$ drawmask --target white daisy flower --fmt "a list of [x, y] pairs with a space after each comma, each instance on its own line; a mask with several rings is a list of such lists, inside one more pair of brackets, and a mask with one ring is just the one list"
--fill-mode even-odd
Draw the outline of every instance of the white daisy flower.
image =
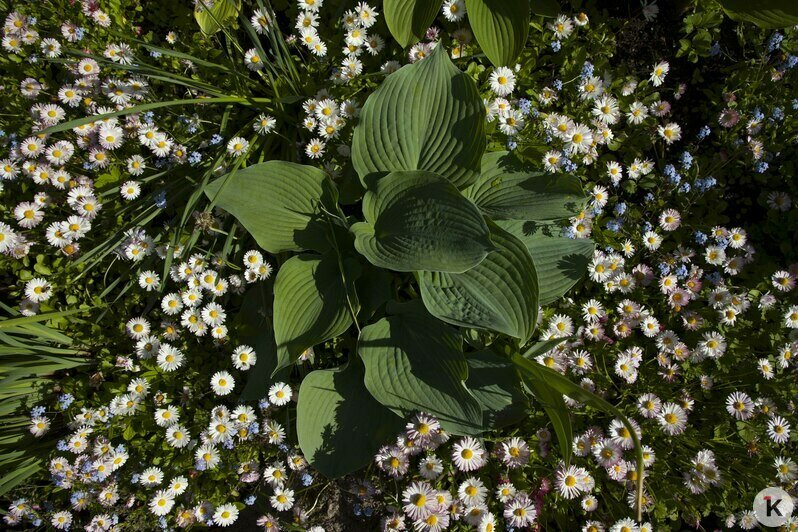
[[149, 503], [150, 512], [156, 516], [165, 516], [171, 511], [174, 505], [174, 495], [167, 490], [158, 490]]
[[137, 182], [133, 181], [126, 181], [121, 185], [119, 190], [122, 198], [128, 201], [138, 198], [141, 192], [141, 187]]
[[293, 507], [294, 499], [294, 491], [289, 489], [277, 488], [270, 499], [271, 505], [278, 511], [288, 511]]
[[48, 300], [52, 295], [52, 291], [53, 289], [51, 284], [43, 278], [36, 277], [27, 282], [25, 286], [25, 294], [28, 299], [35, 303], [40, 303]]
[[774, 416], [768, 421], [767, 428], [768, 435], [776, 444], [784, 444], [789, 440], [790, 434], [790, 424], [787, 420], [780, 416]]
[[269, 399], [271, 403], [278, 406], [282, 406], [286, 404], [290, 401], [292, 392], [290, 386], [284, 383], [276, 383], [270, 387], [268, 394]]
[[663, 84], [665, 78], [669, 71], [669, 62], [663, 61], [658, 63], [653, 67], [650, 80], [655, 88]]
[[221, 396], [228, 395], [233, 389], [235, 385], [235, 381], [229, 373], [225, 371], [221, 371], [215, 373], [212, 377], [210, 383], [215, 394]]
[[257, 356], [255, 350], [249, 346], [245, 345], [241, 345], [234, 350], [231, 356], [234, 367], [239, 370], [246, 371], [256, 364], [257, 360]]
[[166, 439], [168, 444], [176, 448], [183, 448], [190, 444], [190, 434], [184, 426], [177, 424], [173, 424], [168, 427], [166, 431]]
[[678, 124], [674, 123], [669, 123], [663, 126], [658, 126], [657, 130], [659, 135], [664, 139], [667, 144], [671, 144], [681, 139], [681, 128]]
[[139, 274], [138, 282], [140, 287], [149, 292], [150, 291], [157, 289], [160, 282], [160, 278], [158, 274], [150, 269]]
[[234, 137], [227, 143], [227, 150], [229, 154], [235, 156], [239, 156], [246, 152], [249, 147], [249, 142], [242, 137]]
[[496, 94], [503, 97], [511, 94], [515, 87], [515, 75], [511, 69], [507, 67], [498, 67], [490, 74], [490, 82], [491, 90]]
[[463, 19], [466, 13], [466, 6], [464, 0], [447, 0], [443, 3], [442, 10], [443, 17], [450, 22], [457, 22]]
[[487, 463], [486, 452], [480, 443], [475, 439], [471, 437], [466, 437], [461, 439], [453, 445], [452, 455], [452, 459], [459, 470], [467, 472], [477, 470]]
[[239, 512], [236, 506], [232, 504], [222, 504], [216, 508], [213, 517], [213, 521], [217, 526], [224, 527], [232, 525], [238, 519]]
[[160, 369], [166, 372], [174, 371], [178, 369], [183, 365], [185, 358], [184, 354], [178, 349], [168, 344], [162, 344], [160, 347], [158, 352], [157, 363]]

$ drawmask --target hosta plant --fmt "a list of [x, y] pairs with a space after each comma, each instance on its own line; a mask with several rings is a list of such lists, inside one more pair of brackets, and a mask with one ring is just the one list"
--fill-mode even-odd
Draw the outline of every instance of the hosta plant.
[[486, 152], [485, 109], [472, 79], [460, 71], [441, 47], [428, 58], [391, 74], [363, 107], [352, 145], [353, 172], [338, 185], [319, 168], [281, 161], [267, 161], [231, 172], [210, 183], [204, 191], [215, 204], [235, 216], [263, 249], [283, 259], [273, 289], [274, 375], [313, 356], [317, 369], [304, 376], [298, 398], [297, 429], [300, 446], [313, 465], [328, 476], [339, 476], [365, 465], [379, 446], [401, 429], [404, 417], [417, 410], [436, 416], [450, 434], [476, 434], [519, 419], [528, 405], [527, 384], [559, 422], [555, 424], [565, 450], [570, 448], [570, 431], [562, 398], [534, 366], [531, 373], [519, 351], [535, 331], [539, 305], [557, 300], [582, 276], [594, 248], [591, 240], [560, 238], [558, 220], [577, 214], [584, 207], [584, 194], [576, 177], [539, 173], [508, 152]]

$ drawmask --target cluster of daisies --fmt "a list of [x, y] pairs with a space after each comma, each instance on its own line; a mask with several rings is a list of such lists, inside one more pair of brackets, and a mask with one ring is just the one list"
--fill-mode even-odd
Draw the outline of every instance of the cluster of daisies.
[[523, 98], [518, 99], [512, 98], [512, 94], [515, 89], [516, 81], [515, 74], [520, 65], [516, 65], [515, 70], [505, 66], [494, 68], [489, 77], [489, 88], [497, 96], [493, 98], [482, 98], [486, 111], [486, 119], [488, 123], [496, 123], [499, 131], [508, 137], [508, 146], [512, 149], [515, 145], [513, 138], [523, 130], [532, 112], [532, 104], [530, 100]]
[[[302, 106], [305, 114], [302, 124], [307, 130], [317, 135], [306, 144], [305, 149], [306, 156], [311, 159], [319, 159], [323, 157], [327, 148], [327, 144], [339, 138], [348, 121], [358, 116], [360, 112], [360, 105], [356, 100], [348, 99], [339, 102], [332, 98], [327, 91], [322, 90], [312, 98], [305, 101]], [[328, 161], [324, 165], [325, 169], [334, 177], [341, 173], [334, 163]], [[337, 147], [337, 153], [345, 157], [349, 157], [349, 144], [339, 143]]]
[[[642, 89], [637, 79], [631, 78], [620, 87], [620, 99], [612, 94], [604, 79], [596, 75], [592, 64], [584, 63], [577, 88], [583, 112], [582, 120], [559, 113], [554, 108], [562, 98], [564, 104], [572, 100], [570, 95], [564, 93], [563, 84], [559, 79], [540, 90], [537, 96], [542, 110], [543, 127], [547, 137], [547, 144], [559, 145], [559, 149], [549, 150], [542, 159], [543, 167], [549, 172], [572, 171], [580, 164], [590, 166], [599, 160], [599, 146], [608, 146], [616, 138], [614, 129], [620, 127], [625, 122], [628, 127], [643, 125], [669, 145], [680, 140], [682, 136], [681, 126], [674, 122], [662, 121], [657, 124], [657, 118], [666, 119], [671, 112], [671, 104], [662, 100], [647, 104], [643, 103], [649, 95]], [[627, 168], [626, 177], [635, 180], [653, 170], [653, 161], [638, 159]], [[661, 62], [654, 66], [650, 81], [651, 86], [656, 87], [663, 82], [669, 70], [668, 62]], [[608, 161], [607, 172], [613, 184], [617, 187], [624, 178], [624, 170], [616, 161]]]
[[[344, 12], [340, 21], [344, 35], [344, 40], [342, 50], [343, 57], [338, 68], [333, 69], [329, 80], [335, 83], [346, 83], [360, 75], [363, 71], [363, 61], [359, 58], [365, 52], [372, 56], [378, 55], [383, 49], [385, 45], [383, 38], [376, 34], [369, 34], [369, 30], [376, 24], [380, 13], [366, 2], [359, 2], [355, 7]], [[328, 53], [328, 46], [319, 34], [320, 19], [323, 0], [299, 0], [298, 5], [300, 12], [297, 16], [295, 27], [296, 33], [292, 36], [314, 55], [318, 57], [325, 57]]]
[[[150, 311], [161, 316], [158, 332], [146, 317], [131, 318], [124, 327], [133, 345], [131, 355], [116, 354], [114, 375], [107, 379], [119, 390], [109, 400], [77, 407], [75, 397], [65, 392], [52, 409], [40, 404], [32, 409], [29, 430], [35, 438], [47, 434], [56, 418], [70, 430], [57, 444], [56, 455], [48, 464], [54, 486], [70, 493], [68, 508], [33, 503], [25, 499], [15, 501], [4, 520], [9, 525], [48, 522], [61, 531], [80, 522], [90, 530], [109, 530], [119, 522], [118, 514], [139, 506], [146, 507], [162, 526], [187, 527], [197, 523], [224, 527], [236, 522], [241, 506], [254, 504], [257, 494], [267, 485], [271, 492], [268, 501], [275, 513], [295, 511], [297, 521], [305, 522], [307, 513], [295, 503], [295, 486], [309, 486], [313, 481], [305, 459], [286, 444], [286, 429], [275, 419], [280, 410], [296, 398], [291, 386], [277, 381], [255, 407], [235, 401], [233, 407], [219, 402], [236, 390], [236, 379], [227, 368], [215, 372], [205, 381], [188, 369], [201, 363], [204, 347], [190, 340], [210, 332], [216, 349], [230, 350], [229, 362], [236, 371], [245, 372], [257, 364], [257, 352], [246, 344], [230, 349], [231, 340], [224, 325], [227, 313], [214, 299], [223, 296], [234, 281], [213, 269], [220, 261], [207, 260], [201, 255], [194, 255], [170, 269], [171, 281], [184, 284], [183, 290], [163, 295], [159, 310]], [[243, 502], [207, 501], [199, 484], [203, 471], [229, 472], [231, 482], [244, 484], [251, 493]], [[171, 450], [169, 459], [163, 462], [139, 447], [120, 442], [120, 433], [134, 426], [145, 426], [147, 417], [156, 425], [153, 434]], [[267, 278], [272, 270], [259, 251], [253, 250], [244, 253], [243, 262], [250, 283]], [[150, 269], [139, 273], [139, 283], [145, 294], [159, 285], [158, 275]], [[268, 513], [259, 520], [264, 527], [278, 527], [278, 518]], [[212, 397], [217, 404], [208, 404], [204, 397]], [[203, 297], [212, 299], [203, 305]]]
[[[565, 500], [580, 499], [582, 509], [588, 513], [599, 509], [598, 498], [591, 493], [596, 485], [593, 475], [583, 467], [558, 463], [552, 479], [548, 477], [537, 478], [528, 465], [535, 452], [523, 438], [514, 437], [495, 442], [490, 452], [482, 441], [468, 436], [453, 442], [433, 416], [421, 413], [413, 417], [395, 444], [382, 447], [374, 458], [378, 468], [389, 477], [401, 482], [401, 507], [389, 506], [381, 522], [383, 532], [395, 532], [411, 528], [420, 532], [438, 532], [460, 522], [481, 532], [489, 532], [505, 529], [530, 529], [537, 525], [536, 519], [545, 509], [548, 494], [554, 491]], [[624, 460], [624, 452], [632, 449], [632, 437], [619, 420], [613, 420], [606, 435], [597, 427], [574, 439], [574, 449], [577, 456], [593, 456], [598, 464], [609, 472], [613, 479], [630, 488], [628, 499], [631, 508], [636, 502], [633, 486], [634, 463]], [[538, 456], [548, 456], [551, 433], [545, 428], [537, 431]], [[614, 524], [611, 530], [624, 530], [625, 525], [641, 532], [654, 530], [649, 523], [639, 524], [625, 517]], [[593, 520], [586, 523], [583, 529], [590, 532], [605, 530], [602, 522]], [[654, 462], [654, 452], [646, 446], [644, 453], [646, 467]], [[364, 499], [373, 496], [375, 489], [365, 490]], [[644, 505], [649, 506], [651, 501], [644, 495]], [[518, 480], [528, 489], [523, 489], [517, 485]]]
[[[264, 260], [262, 253], [256, 250], [249, 250], [244, 256], [244, 276], [234, 273], [225, 276], [221, 273], [226, 265], [222, 257], [217, 255], [207, 258], [201, 254], [194, 254], [170, 268], [169, 275], [173, 282], [182, 284], [183, 288], [176, 292], [169, 292], [162, 296], [160, 306], [165, 319], [161, 324], [162, 329], [173, 331], [183, 328], [197, 337], [209, 335], [216, 340], [228, 339], [227, 312], [219, 299], [229, 294], [242, 295], [246, 284], [264, 280], [271, 276], [272, 266]], [[144, 231], [132, 231], [116, 251], [120, 256], [133, 257], [133, 261], [142, 260], [146, 253], [140, 249], [152, 249], [151, 241]], [[143, 316], [129, 319], [126, 327], [128, 334], [148, 348], [144, 351], [137, 350], [137, 354], [151, 356], [159, 347], [153, 344], [150, 337], [151, 325]], [[160, 290], [163, 284], [159, 274], [153, 269], [141, 270], [138, 274], [138, 285], [147, 292]], [[167, 361], [164, 354], [159, 352], [158, 365], [165, 371], [173, 371], [181, 367], [184, 358], [170, 346], [165, 345], [160, 348], [173, 355]], [[155, 248], [160, 259], [166, 259], [169, 247], [165, 245]], [[172, 259], [181, 259], [182, 248], [172, 249]]]
[[[133, 50], [125, 43], [109, 43], [98, 54], [115, 66], [111, 68], [89, 56], [61, 59], [62, 85], [49, 88], [43, 81], [30, 77], [21, 80], [18, 91], [30, 104], [30, 133], [23, 136], [12, 133], [4, 138], [5, 157], [0, 160], [0, 195], [17, 198], [7, 220], [0, 219], [0, 254], [21, 260], [33, 251], [50, 253], [53, 247], [63, 255], [74, 259], [81, 255], [81, 240], [89, 234], [104, 206], [113, 200], [105, 189], [96, 185], [98, 174], [109, 172], [124, 176], [118, 182], [118, 192], [124, 203], [141, 198], [147, 170], [161, 170], [184, 164], [196, 164], [203, 159], [199, 150], [191, 152], [156, 123], [152, 112], [98, 118], [70, 128], [71, 138], [58, 140], [46, 130], [71, 118], [88, 118], [121, 111], [152, 96], [147, 80], [137, 75], [119, 76], [134, 59]], [[46, 59], [60, 59], [70, 44], [84, 45], [87, 30], [71, 22], [61, 24], [62, 38], [41, 38], [35, 29], [36, 19], [13, 11], [6, 17], [2, 34], [15, 45], [11, 52], [33, 56], [39, 51]], [[117, 255], [126, 260], [137, 262], [156, 251], [154, 243], [140, 228], [127, 230]], [[53, 294], [48, 279], [34, 278], [26, 284], [20, 306], [23, 314], [32, 315]], [[259, 136], [272, 132], [277, 124], [274, 117], [264, 113], [253, 120], [253, 128]], [[245, 154], [250, 143], [240, 136], [228, 140], [227, 151], [234, 156]], [[339, 118], [319, 127], [320, 134], [332, 138], [342, 124]], [[245, 277], [249, 283], [265, 276], [253, 262], [246, 270]], [[187, 132], [194, 134], [199, 130], [198, 118], [180, 117]], [[84, 11], [90, 8], [91, 22], [106, 16], [91, 2], [83, 2]], [[157, 276], [145, 275], [138, 282], [148, 289], [158, 288]], [[155, 205], [162, 210], [166, 205], [165, 192], [152, 195]], [[217, 134], [197, 148], [220, 144], [224, 139]], [[333, 118], [345, 117], [351, 106], [346, 104]], [[234, 276], [229, 282], [241, 281]], [[168, 43], [176, 38], [167, 36]]]
[[[399, 531], [411, 527], [420, 532], [435, 532], [446, 529], [459, 520], [481, 531], [498, 530], [497, 512], [509, 527], [520, 528], [534, 526], [540, 503], [540, 490], [530, 493], [519, 489], [508, 479], [503, 479], [482, 471], [492, 458], [481, 442], [471, 437], [461, 438], [449, 445], [450, 436], [442, 429], [438, 420], [431, 415], [420, 413], [407, 424], [406, 430], [398, 436], [396, 444], [382, 447], [375, 457], [377, 467], [390, 477], [407, 483], [401, 494], [402, 507], [390, 509], [388, 514], [382, 520], [382, 529], [387, 532]], [[512, 438], [496, 445], [495, 453], [503, 468], [522, 469], [527, 464], [531, 450], [522, 438]], [[436, 453], [446, 452], [445, 462]]]
[[[12, 12], [5, 18], [2, 37], [2, 48], [8, 52], [19, 55], [25, 54], [29, 46], [40, 44], [36, 51], [49, 58], [58, 56], [61, 49], [60, 43], [52, 38], [41, 39], [39, 34], [35, 27], [36, 20], [19, 12]], [[86, 0], [81, 0], [80, 4], [82, 13], [90, 21], [100, 27], [110, 27], [111, 20], [107, 13], [101, 10], [97, 2]], [[74, 43], [80, 41], [86, 33], [86, 29], [66, 20], [60, 27], [61, 37], [69, 43]], [[36, 56], [32, 55], [35, 60]]]
[[[536, 358], [539, 363], [572, 376], [587, 390], [605, 394], [597, 382], [612, 386], [620, 383], [628, 389], [624, 401], [634, 401], [642, 424], [632, 418], [632, 425], [648, 435], [660, 433], [670, 441], [690, 432], [690, 414], [703, 418], [704, 407], [696, 394], [711, 402], [716, 380], [724, 382], [723, 389], [750, 388], [748, 381], [724, 381], [726, 359], [733, 356], [735, 364], [744, 364], [766, 381], [782, 376], [790, 380], [795, 370], [793, 355], [798, 347], [798, 307], [788, 295], [795, 289], [798, 266], [775, 272], [765, 285], [772, 289], [753, 297], [748, 288], [735, 285], [735, 276], [754, 260], [754, 251], [743, 228], [712, 227], [708, 235], [689, 227], [688, 232], [701, 246], [698, 250], [686, 244], [678, 231], [682, 224], [681, 214], [670, 207], [654, 215], [664, 235], [641, 226], [643, 243], [639, 250], [629, 238], [616, 248], [596, 250], [587, 271], [598, 290], [589, 291], [590, 298], [573, 302], [568, 312], [551, 315], [541, 338], [575, 338]], [[779, 453], [779, 448], [790, 444], [791, 426], [787, 416], [779, 413], [784, 407], [791, 412], [792, 403], [778, 405], [764, 394], [754, 400], [745, 391], [737, 390], [722, 396], [732, 429], [739, 420], [750, 423], [769, 440], [775, 453], [772, 483], [790, 486], [798, 477], [798, 468], [792, 459]], [[610, 478], [627, 486], [636, 475], [633, 461], [623, 459], [623, 452], [631, 448], [630, 432], [616, 421], [608, 437], [592, 427], [574, 439], [574, 453], [578, 456], [594, 456]], [[761, 313], [785, 338], [771, 353], [729, 353], [728, 335], [752, 312]], [[682, 469], [685, 488], [696, 495], [721, 484], [721, 465], [716, 465], [712, 449], [704, 449]], [[587, 512], [595, 510], [595, 499], [589, 494], [582, 499], [582, 509]], [[644, 446], [644, 459], [647, 467], [654, 462], [655, 448]], [[744, 513], [739, 516], [741, 526], [751, 529], [751, 515]], [[566, 397], [567, 404], [578, 409], [584, 406]], [[654, 392], [657, 379], [666, 386]], [[645, 493], [644, 499], [649, 507], [654, 503]], [[736, 517], [732, 515], [727, 520], [733, 527]], [[617, 384], [607, 380], [612, 371]]]
[[[18, 91], [23, 97], [33, 102], [30, 107], [32, 133], [24, 138], [9, 135], [6, 156], [0, 162], [0, 191], [10, 196], [12, 183], [28, 197], [12, 208], [13, 220], [0, 221], [0, 253], [19, 259], [28, 255], [33, 244], [46, 242], [68, 257], [76, 256], [80, 250], [80, 240], [88, 234], [103, 205], [95, 189], [94, 180], [72, 169], [93, 170], [104, 168], [109, 164], [109, 152], [119, 146], [125, 133], [114, 118], [76, 128], [77, 138], [76, 143], [65, 140], [54, 141], [41, 132], [62, 122], [66, 117], [68, 108], [83, 106], [90, 115], [115, 111], [117, 106], [142, 98], [146, 91], [146, 82], [139, 79], [99, 78], [99, 65], [89, 58], [70, 64], [70, 80], [54, 90], [32, 77], [21, 80]], [[21, 38], [23, 47], [39, 47], [46, 57], [55, 58], [61, 55], [61, 44], [54, 38], [41, 39], [34, 27], [36, 21], [16, 11], [7, 16], [3, 27], [4, 43], [13, 37]], [[71, 23], [64, 23], [61, 29], [66, 41], [75, 42], [82, 38]], [[82, 167], [75, 161], [82, 152], [87, 152]], [[42, 300], [30, 299], [24, 305], [29, 309]], [[115, 107], [101, 107], [98, 102], [102, 98]], [[41, 96], [46, 96], [50, 103], [37, 102]], [[22, 48], [13, 52], [24, 52]]]
[[[80, 242], [90, 231], [103, 206], [94, 178], [83, 174], [107, 169], [114, 161], [114, 152], [122, 147], [127, 139], [135, 139], [155, 157], [178, 162], [186, 159], [187, 151], [152, 124], [150, 117], [130, 116], [123, 122], [114, 116], [73, 127], [74, 140], [55, 140], [45, 133], [46, 129], [64, 121], [70, 111], [78, 110], [88, 116], [111, 113], [143, 99], [148, 93], [148, 83], [140, 77], [101, 77], [99, 63], [89, 57], [66, 62], [62, 86], [53, 88], [30, 76], [20, 82], [19, 93], [30, 102], [31, 134], [20, 138], [15, 134], [7, 136], [7, 156], [0, 161], [0, 189], [7, 196], [30, 196], [12, 208], [13, 220], [0, 220], [0, 253], [19, 259], [29, 254], [33, 245], [40, 244], [54, 248], [67, 257], [77, 257], [81, 252]], [[6, 18], [3, 30], [6, 39], [25, 34], [23, 47], [37, 47], [48, 60], [62, 55], [62, 46], [56, 38], [40, 39], [34, 28], [36, 21], [15, 11]], [[103, 52], [105, 58], [122, 66], [132, 61], [130, 49], [124, 44], [109, 44]], [[148, 164], [143, 155], [133, 155], [123, 159], [126, 172], [133, 177], [142, 175]], [[35, 285], [22, 304], [23, 312], [36, 312], [37, 304], [47, 299], [42, 296], [42, 286]], [[81, 42], [85, 31], [66, 21], [61, 27], [63, 39], [69, 43]], [[120, 187], [121, 197], [130, 201], [140, 195], [140, 184], [130, 179]], [[107, 16], [95, 9], [92, 13], [95, 19]], [[19, 53], [34, 53], [20, 48]]]
[[[565, 235], [579, 238], [592, 234], [594, 224], [601, 240], [611, 244], [595, 252], [587, 272], [596, 289], [586, 290], [584, 299], [573, 301], [568, 312], [551, 316], [542, 338], [578, 338], [536, 358], [539, 363], [571, 375], [588, 390], [606, 393], [601, 386], [626, 386], [625, 401], [635, 401], [643, 435], [661, 432], [670, 446], [691, 432], [691, 413], [700, 419], [720, 401], [728, 413], [729, 430], [735, 431], [736, 422], [745, 422], [757, 435], [747, 452], [772, 458], [771, 483], [789, 488], [798, 478], [798, 467], [788, 454], [794, 405], [789, 401], [779, 404], [765, 394], [752, 399], [750, 376], [757, 373], [762, 382], [780, 378], [794, 380], [794, 354], [798, 344], [798, 308], [793, 297], [798, 271], [794, 264], [758, 284], [755, 291], [738, 281], [740, 272], [757, 260], [745, 228], [707, 225], [690, 214], [691, 206], [718, 183], [714, 178], [691, 172], [696, 146], [675, 155], [670, 163], [637, 157], [625, 167], [613, 159], [589, 174], [594, 183], [588, 209], [573, 219]], [[610, 127], [624, 120], [630, 125], [645, 124], [649, 116], [667, 117], [671, 104], [663, 100], [647, 106], [640, 102], [648, 98], [635, 93], [638, 84], [634, 79], [621, 86], [621, 102], [609, 93], [604, 80], [593, 75], [591, 65], [585, 66], [575, 98], [593, 125], [587, 127], [556, 111], [545, 115], [545, 128], [552, 142], [562, 142], [563, 148], [546, 153], [542, 164], [551, 172], [576, 170], [576, 157], [588, 167], [599, 158], [598, 146], [615, 137]], [[741, 109], [728, 107], [721, 112], [717, 123], [726, 130], [742, 119], [746, 120], [734, 145], [748, 147], [750, 171], [764, 173], [775, 156], [767, 151], [767, 135], [784, 120], [777, 103], [768, 115], [757, 107], [747, 117]], [[581, 456], [593, 455], [611, 479], [627, 484], [634, 474], [634, 463], [622, 460], [622, 451], [629, 448], [628, 431], [616, 422], [617, 431], [626, 431], [626, 445], [611, 428], [609, 440], [593, 427], [574, 439], [574, 453]], [[721, 485], [724, 466], [709, 447], [680, 463], [685, 489], [697, 495]], [[636, 206], [619, 186], [625, 178], [635, 180], [654, 171], [665, 207]], [[726, 337], [739, 338], [759, 318], [773, 328], [773, 348], [764, 352], [734, 351]], [[769, 191], [762, 205], [779, 215], [792, 209], [791, 197], [783, 192]], [[663, 123], [655, 131], [666, 147], [682, 139], [681, 127], [673, 123]], [[726, 517], [726, 525], [751, 529], [758, 525], [751, 511]], [[655, 87], [662, 85], [670, 68], [666, 61], [654, 65], [648, 82]], [[541, 90], [539, 102], [551, 106], [560, 98], [559, 87]], [[744, 380], [727, 379], [730, 366], [751, 368]], [[654, 460], [655, 448], [643, 446], [647, 468]], [[710, 125], [699, 130], [696, 144], [711, 136]], [[572, 26], [562, 16], [554, 24], [569, 33]], [[588, 495], [581, 505], [585, 512], [593, 510], [593, 501]], [[642, 214], [644, 222], [627, 223], [630, 214]], [[771, 440], [767, 450], [758, 448], [762, 437]], [[686, 89], [682, 84], [674, 92], [677, 100]], [[652, 203], [657, 197], [649, 192], [643, 202]], [[584, 530], [604, 530], [588, 522]], [[725, 391], [713, 392], [717, 381]], [[734, 102], [736, 96], [729, 94], [725, 103]], [[647, 508], [654, 502], [644, 493]], [[787, 60], [779, 68], [793, 68]], [[565, 398], [572, 407], [582, 406]], [[747, 443], [738, 438], [741, 449]]]

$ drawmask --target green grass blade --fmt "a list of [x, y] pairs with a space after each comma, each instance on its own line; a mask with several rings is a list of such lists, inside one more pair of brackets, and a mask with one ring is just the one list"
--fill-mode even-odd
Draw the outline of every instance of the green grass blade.
[[211, 98], [197, 98], [165, 101], [143, 104], [134, 106], [118, 111], [71, 120], [45, 129], [41, 133], [47, 135], [72, 129], [72, 128], [109, 118], [145, 112], [151, 110], [168, 107], [191, 105], [224, 104], [230, 103], [251, 105], [258, 103], [265, 103], [271, 100], [264, 98], [222, 97], [213, 97]]
[[86, 312], [86, 309], [72, 309], [68, 310], [48, 313], [31, 316], [0, 320], [0, 330], [7, 329], [13, 327], [46, 321], [80, 313]]

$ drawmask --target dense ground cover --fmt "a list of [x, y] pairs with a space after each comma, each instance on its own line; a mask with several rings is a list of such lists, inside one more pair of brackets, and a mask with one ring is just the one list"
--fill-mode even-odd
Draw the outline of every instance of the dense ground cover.
[[339, 2], [316, 0], [159, 2], [50, 0], [37, 3], [5, 2], [1, 65], [5, 103], [0, 118], [0, 383], [2, 493], [7, 527], [139, 530], [209, 526], [295, 530], [657, 530], [757, 528], [753, 496], [768, 485], [796, 494], [795, 353], [798, 346], [796, 163], [798, 120], [796, 15], [784, 1], [765, 14], [738, 2], [496, 2]]

